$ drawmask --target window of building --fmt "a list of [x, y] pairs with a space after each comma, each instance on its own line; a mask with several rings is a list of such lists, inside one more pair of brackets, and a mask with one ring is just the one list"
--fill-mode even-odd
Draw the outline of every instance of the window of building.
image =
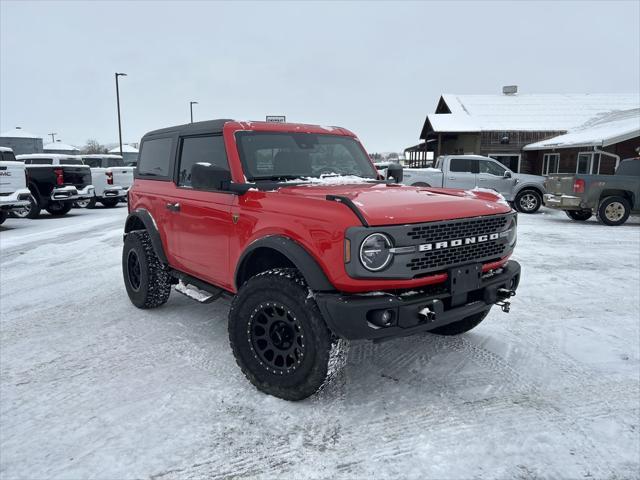
[[520, 164], [521, 154], [489, 154], [488, 156], [496, 160], [508, 168], [512, 171], [516, 173], [520, 171]]
[[559, 164], [560, 156], [557, 152], [552, 154], [544, 154], [543, 158], [542, 175], [546, 175], [558, 173]]
[[138, 166], [138, 172], [140, 176], [163, 177], [168, 177], [169, 173], [169, 166], [171, 158], [171, 152], [173, 144], [173, 138], [168, 137], [145, 140], [141, 146], [140, 158]]
[[178, 180], [178, 186], [192, 188], [191, 176], [193, 165], [200, 163], [204, 163], [229, 171], [229, 167], [223, 137], [208, 135], [209, 136], [187, 137], [182, 139]]
[[[578, 155], [576, 169], [576, 173], [581, 174], [588, 174], [597, 173], [598, 166], [594, 164], [594, 157], [593, 153], [579, 153]], [[594, 170], [594, 166], [596, 167]]]

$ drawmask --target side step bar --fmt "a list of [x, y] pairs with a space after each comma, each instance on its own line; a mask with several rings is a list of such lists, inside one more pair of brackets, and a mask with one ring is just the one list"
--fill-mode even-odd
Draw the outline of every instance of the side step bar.
[[173, 269], [172, 274], [177, 281], [175, 288], [176, 291], [194, 300], [204, 304], [211, 303], [215, 301], [227, 293], [226, 291], [178, 271], [174, 270]]

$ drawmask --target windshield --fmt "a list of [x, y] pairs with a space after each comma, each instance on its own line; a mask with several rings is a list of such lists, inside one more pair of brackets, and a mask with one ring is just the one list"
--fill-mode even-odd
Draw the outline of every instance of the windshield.
[[301, 133], [237, 132], [237, 139], [239, 151], [246, 177], [248, 181], [269, 180], [280, 181], [284, 180], [309, 179], [336, 176], [354, 176], [373, 180], [377, 178], [377, 173], [359, 143], [351, 137], [332, 135]]

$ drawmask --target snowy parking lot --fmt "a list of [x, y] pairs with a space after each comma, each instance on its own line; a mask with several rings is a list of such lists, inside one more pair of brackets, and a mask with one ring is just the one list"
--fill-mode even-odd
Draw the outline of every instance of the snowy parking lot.
[[0, 478], [30, 478], [142, 478], [165, 479], [220, 478], [637, 478], [640, 465], [640, 223], [637, 218], [618, 228], [604, 227], [593, 220], [581, 224], [544, 208], [541, 214], [519, 216], [519, 240], [515, 258], [522, 263], [523, 280], [508, 315], [496, 308], [476, 330], [455, 338], [425, 334], [382, 343], [352, 342], [343, 368], [324, 390], [304, 402], [291, 403], [264, 395], [253, 388], [237, 367], [227, 341], [227, 303], [198, 304], [174, 291], [165, 307], [144, 312], [131, 305], [122, 284], [120, 261], [125, 205], [114, 209], [74, 210], [65, 218], [9, 219], [0, 228], [1, 265], [0, 328]]

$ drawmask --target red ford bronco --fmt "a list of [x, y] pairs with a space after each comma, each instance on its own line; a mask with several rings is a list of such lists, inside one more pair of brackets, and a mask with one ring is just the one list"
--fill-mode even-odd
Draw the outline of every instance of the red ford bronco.
[[495, 303], [506, 311], [519, 283], [520, 265], [509, 259], [516, 243], [516, 213], [497, 195], [487, 192], [401, 186], [402, 168], [391, 164], [386, 180], [382, 180], [356, 136], [344, 128], [225, 120], [212, 120], [153, 131], [143, 136], [135, 181], [129, 193], [129, 215], [126, 221], [122, 262], [124, 280], [130, 300], [139, 308], [155, 308], [168, 301], [171, 287], [204, 303], [228, 294], [232, 296], [228, 327], [230, 344], [240, 369], [259, 390], [289, 400], [301, 400], [319, 389], [327, 376], [329, 361], [342, 339], [380, 340], [427, 331], [443, 335], [457, 335], [478, 326]]

